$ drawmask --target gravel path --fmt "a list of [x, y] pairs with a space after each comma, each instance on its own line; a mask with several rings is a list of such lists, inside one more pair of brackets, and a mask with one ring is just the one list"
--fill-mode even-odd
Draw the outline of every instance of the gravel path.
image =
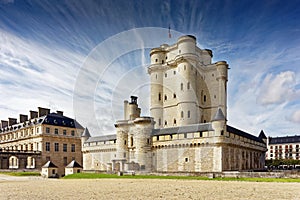
[[195, 199], [228, 199], [232, 200], [241, 199], [259, 199], [261, 200], [266, 199], [295, 200], [300, 199], [300, 183], [271, 183], [249, 182], [225, 181], [180, 180], [130, 179], [94, 179], [90, 180], [86, 179], [69, 180], [59, 179], [48, 179], [28, 177], [17, 177], [10, 178], [0, 175], [0, 199], [107, 199]]

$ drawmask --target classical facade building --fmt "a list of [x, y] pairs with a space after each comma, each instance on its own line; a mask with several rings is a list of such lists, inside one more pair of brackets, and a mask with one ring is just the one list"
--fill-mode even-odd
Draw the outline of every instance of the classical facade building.
[[152, 49], [150, 53], [151, 63], [148, 70], [151, 80], [151, 94], [150, 111], [151, 117], [141, 117], [136, 97], [132, 96], [130, 102], [124, 101], [124, 119], [115, 122], [116, 134], [96, 137], [92, 137], [86, 129], [82, 137], [83, 163], [83, 170], [116, 171], [172, 172], [220, 172], [230, 170], [244, 170], [263, 169], [266, 147], [264, 134], [257, 137], [227, 125], [227, 83], [228, 65], [224, 60], [212, 64], [212, 50], [201, 49], [196, 46], [196, 40], [194, 36], [187, 35], [179, 38], [177, 42], [171, 46], [164, 44], [157, 48]]
[[55, 113], [50, 113], [50, 109], [38, 107], [38, 111], [30, 111], [30, 118], [26, 115], [20, 115], [19, 121], [14, 118], [9, 118], [8, 121], [4, 120], [1, 120], [0, 138], [0, 169], [36, 169], [40, 170], [43, 165], [49, 161], [51, 161], [54, 165], [58, 167], [58, 174], [63, 175], [66, 166], [73, 160], [75, 160], [82, 164], [81, 143], [81, 136], [84, 130], [82, 126], [73, 119], [64, 116], [62, 111], [58, 111]]
[[273, 159], [289, 159], [300, 160], [300, 136], [295, 135], [295, 136], [272, 137], [268, 137], [267, 142], [268, 150], [266, 154], [266, 159], [270, 160]]

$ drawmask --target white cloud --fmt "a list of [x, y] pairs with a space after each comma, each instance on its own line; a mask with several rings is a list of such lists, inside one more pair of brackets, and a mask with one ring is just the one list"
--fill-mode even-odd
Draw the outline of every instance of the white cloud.
[[298, 111], [295, 111], [292, 115], [290, 119], [292, 120], [290, 121], [300, 124], [300, 110], [296, 110]]
[[60, 48], [42, 45], [39, 43], [21, 38], [4, 31], [0, 30], [0, 78], [0, 110], [0, 119], [7, 119], [7, 117], [17, 117], [21, 113], [26, 114], [29, 110], [33, 110], [40, 106], [45, 107], [49, 107], [53, 109], [64, 110], [66, 114], [72, 117], [73, 111], [71, 106], [73, 90], [77, 72], [84, 58], [84, 56]]
[[282, 72], [278, 75], [268, 74], [263, 81], [257, 98], [257, 101], [263, 105], [274, 104], [276, 104], [284, 102], [293, 98], [296, 93], [295, 89], [293, 88], [296, 86], [295, 73], [290, 71], [284, 71], [286, 72]]

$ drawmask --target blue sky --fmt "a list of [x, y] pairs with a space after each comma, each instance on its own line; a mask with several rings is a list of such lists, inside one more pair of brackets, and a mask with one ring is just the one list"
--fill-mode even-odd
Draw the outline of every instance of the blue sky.
[[[149, 115], [149, 78], [145, 70], [149, 62], [149, 48], [158, 46], [162, 43], [174, 43], [179, 35], [192, 34], [196, 36], [199, 47], [213, 50], [213, 61], [226, 60], [230, 66], [228, 86], [228, 124], [257, 135], [262, 128], [268, 136], [293, 135], [300, 134], [300, 70], [299, 66], [300, 56], [300, 4], [299, 0], [281, 1], [149, 1], [81, 1], [77, 0], [63, 1], [34, 1], [0, 0], [0, 118], [17, 117], [21, 113], [25, 114], [39, 106], [48, 107], [54, 110], [64, 110], [66, 115], [74, 117], [85, 126], [89, 126], [94, 136], [113, 132], [113, 123], [122, 117], [123, 100], [134, 94], [140, 96], [139, 101], [143, 115]], [[170, 24], [172, 35], [172, 39], [168, 38], [168, 28]]]

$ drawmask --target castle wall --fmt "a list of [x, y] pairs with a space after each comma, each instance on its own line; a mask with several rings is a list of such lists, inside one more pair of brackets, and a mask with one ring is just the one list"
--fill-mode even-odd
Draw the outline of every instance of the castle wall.
[[117, 153], [115, 144], [100, 144], [102, 145], [96, 144], [90, 144], [86, 143], [84, 146], [83, 151], [83, 169], [87, 171], [110, 171], [112, 166], [111, 167], [112, 160], [116, 158], [116, 153]]

